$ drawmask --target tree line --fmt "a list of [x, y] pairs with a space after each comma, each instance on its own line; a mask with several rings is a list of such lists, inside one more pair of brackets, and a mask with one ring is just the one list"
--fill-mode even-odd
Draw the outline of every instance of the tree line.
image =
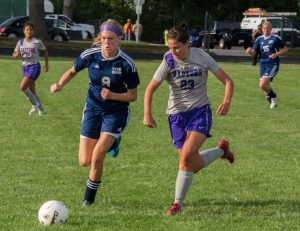
[[[146, 0], [142, 7], [142, 12], [140, 21], [144, 28], [143, 35], [143, 40], [150, 42], [163, 42], [163, 31], [177, 25], [182, 21], [186, 22], [189, 26], [196, 26], [203, 27], [205, 18], [205, 13], [208, 12], [210, 20], [223, 20], [227, 19], [232, 20], [241, 21], [243, 17], [242, 13], [249, 8], [255, 8], [259, 7], [271, 12], [297, 12], [298, 15], [292, 19], [296, 27], [300, 26], [300, 0], [229, 0], [225, 1], [221, 0], [211, 0], [207, 1], [201, 0], [165, 0], [161, 1], [155, 0]], [[137, 17], [135, 10], [134, 0], [91, 0], [87, 1], [71, 0], [51, 0], [54, 6], [55, 13], [63, 13], [69, 16], [76, 22], [88, 22], [98, 25], [105, 20], [109, 18], [118, 20], [123, 25], [129, 17], [134, 23]], [[34, 10], [43, 9], [35, 6], [43, 4], [43, 0], [29, 0]], [[30, 16], [35, 12], [30, 11]]]

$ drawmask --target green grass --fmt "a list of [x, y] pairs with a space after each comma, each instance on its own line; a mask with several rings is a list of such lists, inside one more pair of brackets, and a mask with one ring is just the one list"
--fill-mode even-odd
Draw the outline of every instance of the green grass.
[[[178, 158], [176, 151], [171, 144], [165, 111], [168, 95], [168, 86], [164, 83], [154, 96], [153, 112], [158, 126], [155, 130], [143, 127], [143, 92], [160, 62], [136, 61], [141, 80], [138, 101], [132, 104], [132, 115], [130, 123], [122, 139], [120, 156], [116, 159], [106, 158], [102, 186], [97, 195], [95, 206], [83, 208], [81, 204], [89, 169], [78, 167], [78, 145], [82, 110], [88, 85], [87, 72], [83, 71], [59, 93], [51, 94], [48, 89], [52, 83], [57, 81], [63, 72], [72, 65], [73, 59], [50, 59], [50, 70], [48, 74], [42, 74], [37, 82], [37, 89], [48, 112], [47, 116], [28, 116], [29, 104], [18, 88], [21, 77], [20, 61], [13, 61], [2, 57], [0, 61], [0, 102], [1, 106], [0, 127], [0, 151], [1, 155], [0, 170], [0, 230], [69, 230], [225, 230], [279, 230], [300, 230], [300, 192], [299, 188], [300, 176], [300, 142], [299, 65], [282, 65], [273, 85], [280, 98], [277, 110], [270, 110], [258, 85], [258, 67], [253, 67], [248, 63], [221, 63], [222, 67], [228, 72], [235, 82], [235, 92], [229, 115], [223, 118], [214, 114], [213, 121], [212, 138], [208, 139], [203, 148], [214, 147], [220, 138], [230, 139], [232, 149], [236, 155], [236, 163], [231, 165], [224, 161], [218, 160], [195, 176], [187, 197], [182, 216], [172, 217], [164, 215], [173, 200]], [[71, 215], [67, 224], [44, 228], [38, 223], [37, 216], [39, 207], [46, 201], [53, 199], [64, 201]], [[224, 88], [215, 78], [209, 78], [209, 94], [214, 111], [222, 99]]]

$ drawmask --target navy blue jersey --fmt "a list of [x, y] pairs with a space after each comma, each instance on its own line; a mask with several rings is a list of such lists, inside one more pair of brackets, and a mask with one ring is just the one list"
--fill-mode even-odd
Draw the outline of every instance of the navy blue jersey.
[[81, 53], [80, 57], [77, 58], [74, 63], [74, 67], [77, 72], [85, 68], [88, 68], [89, 84], [89, 88], [86, 100], [87, 105], [96, 109], [104, 110], [108, 111], [113, 110], [127, 109], [129, 102], [123, 102], [104, 99], [101, 97], [100, 93], [103, 87], [110, 89], [110, 91], [117, 93], [126, 93], [128, 89], [132, 89], [136, 88], [139, 83], [139, 78], [135, 64], [132, 58], [131, 58], [124, 52], [121, 49], [116, 56], [108, 59], [103, 56], [101, 52], [101, 47], [93, 47], [95, 48], [90, 48]]
[[269, 56], [270, 55], [277, 52], [284, 47], [285, 47], [285, 42], [277, 35], [272, 34], [267, 38], [266, 39], [263, 35], [258, 37], [255, 42], [253, 48], [254, 51], [257, 52], [261, 51], [261, 57], [260, 62], [262, 63], [279, 64], [280, 59], [279, 59], [278, 55], [275, 59], [270, 59]]

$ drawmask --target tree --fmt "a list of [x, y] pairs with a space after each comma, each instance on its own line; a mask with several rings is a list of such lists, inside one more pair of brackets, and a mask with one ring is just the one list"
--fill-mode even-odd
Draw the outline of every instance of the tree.
[[47, 27], [45, 19], [44, 6], [44, 0], [29, 0], [29, 15], [30, 21], [34, 24], [36, 36], [45, 41], [45, 40], [49, 40], [49, 38], [47, 32]]
[[76, 6], [76, 0], [64, 0], [63, 7], [63, 11], [62, 13], [72, 19], [75, 6]]

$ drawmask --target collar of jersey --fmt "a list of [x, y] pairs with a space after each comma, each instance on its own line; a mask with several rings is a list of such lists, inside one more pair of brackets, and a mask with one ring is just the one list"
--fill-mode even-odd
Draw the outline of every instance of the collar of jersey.
[[118, 52], [116, 56], [108, 58], [105, 58], [105, 57], [102, 52], [102, 48], [101, 50], [101, 54], [102, 58], [101, 59], [102, 61], [106, 61], [113, 60], [119, 57], [121, 52], [120, 48], [119, 50], [118, 48]]

